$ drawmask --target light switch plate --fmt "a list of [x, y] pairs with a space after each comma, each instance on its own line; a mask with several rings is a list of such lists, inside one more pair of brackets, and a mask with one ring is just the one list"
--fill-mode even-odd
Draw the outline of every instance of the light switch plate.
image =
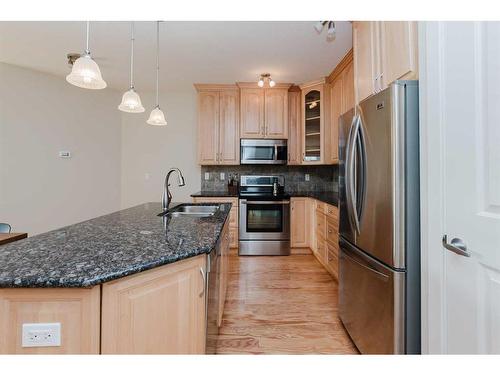
[[58, 323], [24, 323], [22, 326], [22, 347], [48, 347], [61, 346], [61, 323], [57, 322]]
[[209, 172], [205, 172], [204, 177], [205, 180], [209, 180], [210, 179], [210, 175]]
[[310, 175], [309, 174], [305, 174], [305, 181], [310, 181]]

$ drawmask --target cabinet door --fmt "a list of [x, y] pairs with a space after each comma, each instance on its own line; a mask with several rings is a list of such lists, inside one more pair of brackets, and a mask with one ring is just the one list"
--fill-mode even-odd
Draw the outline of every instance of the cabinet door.
[[385, 87], [396, 80], [415, 73], [416, 75], [417, 67], [417, 22], [397, 21], [380, 22], [382, 63], [383, 81]]
[[147, 271], [104, 284], [102, 290], [102, 320], [101, 353], [106, 354], [205, 354], [205, 281], [202, 276], [206, 269], [206, 255], [201, 255], [196, 257]]
[[302, 137], [302, 164], [323, 164], [325, 159], [325, 152], [324, 148], [325, 144], [324, 108], [328, 105], [324, 95], [324, 84], [319, 84], [303, 91], [301, 104], [302, 110], [302, 127], [301, 131]]
[[239, 145], [239, 133], [238, 92], [237, 90], [228, 90], [219, 92], [220, 99], [219, 100], [220, 111], [219, 124], [220, 122], [219, 131], [219, 164], [238, 165], [240, 160]]
[[342, 113], [343, 107], [344, 92], [343, 87], [344, 78], [341, 74], [331, 85], [330, 92], [330, 112], [331, 116], [330, 121], [329, 136], [327, 140], [328, 142], [328, 147], [326, 147], [329, 153], [327, 163], [338, 163], [338, 128], [339, 118]]
[[354, 107], [355, 103], [354, 86], [354, 64], [351, 62], [344, 70], [342, 74], [342, 99], [341, 110], [340, 114], [343, 114], [349, 110]]
[[375, 54], [374, 45], [376, 41], [376, 22], [371, 22], [361, 21], [353, 23], [353, 50], [355, 91], [356, 101], [358, 103], [371, 95], [375, 92], [375, 79], [377, 67], [375, 63]]
[[241, 138], [264, 138], [264, 89], [252, 89], [242, 88], [240, 92], [240, 132]]
[[289, 130], [287, 148], [288, 146], [288, 165], [296, 165], [301, 164], [301, 137], [302, 139], [301, 130], [301, 93], [298, 91], [293, 91], [288, 93], [288, 120]]
[[306, 219], [307, 215], [307, 198], [291, 198], [291, 247], [308, 247], [308, 236], [309, 232], [307, 223]]
[[217, 164], [218, 157], [219, 123], [219, 92], [198, 92], [198, 161], [200, 165], [210, 165]]
[[273, 138], [284, 139], [288, 138], [288, 89], [265, 89], [265, 136], [268, 138]]

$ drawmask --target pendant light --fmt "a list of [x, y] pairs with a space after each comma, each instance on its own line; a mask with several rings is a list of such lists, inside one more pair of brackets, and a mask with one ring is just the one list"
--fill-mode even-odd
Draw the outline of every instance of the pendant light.
[[134, 22], [131, 22], [131, 46], [130, 69], [130, 86], [129, 90], [124, 93], [122, 97], [122, 101], [118, 107], [118, 109], [124, 112], [133, 113], [141, 113], [145, 111], [144, 107], [142, 105], [140, 97], [134, 88], [133, 77], [134, 48], [134, 40], [135, 42], [134, 33]]
[[92, 59], [89, 48], [89, 36], [90, 22], [87, 20], [86, 41], [86, 46], [85, 53], [75, 61], [70, 74], [66, 76], [67, 82], [78, 87], [89, 89], [104, 89], [107, 85], [103, 79], [99, 68], [96, 62]]
[[159, 103], [159, 25], [160, 21], [157, 21], [157, 55], [156, 64], [157, 62], [156, 71], [156, 104], [155, 108], [151, 112], [149, 118], [147, 121], [148, 124], [158, 126], [163, 126], [167, 125], [164, 115], [160, 108]]

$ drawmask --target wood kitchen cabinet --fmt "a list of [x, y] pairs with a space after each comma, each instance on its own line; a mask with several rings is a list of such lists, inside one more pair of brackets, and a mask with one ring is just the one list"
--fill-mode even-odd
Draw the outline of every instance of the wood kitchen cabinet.
[[302, 98], [301, 103], [302, 111], [301, 115], [302, 119], [301, 133], [302, 137], [301, 142], [302, 151], [301, 160], [301, 164], [324, 164], [325, 156], [325, 130], [329, 125], [329, 119], [327, 118], [329, 114], [329, 86], [324, 79], [300, 85], [302, 92]]
[[310, 246], [309, 226], [309, 222], [307, 213], [307, 204], [308, 198], [291, 198], [291, 248], [304, 248]]
[[205, 354], [206, 327], [205, 300], [206, 287], [204, 276], [206, 272], [206, 254], [195, 257], [106, 283], [102, 286], [102, 315], [101, 348], [102, 354]]
[[302, 138], [301, 103], [301, 89], [295, 86], [297, 88], [288, 92], [288, 124], [289, 128], [287, 145], [288, 149], [288, 165], [301, 165], [301, 160], [302, 147], [301, 144]]
[[353, 23], [353, 36], [355, 95], [357, 103], [384, 89], [397, 79], [418, 79], [418, 58], [417, 23], [406, 21], [358, 21]]
[[240, 90], [240, 137], [244, 138], [259, 139], [263, 138], [280, 139], [288, 139], [288, 90], [291, 84], [277, 84], [272, 88], [260, 88], [256, 87], [256, 83], [238, 83]]
[[237, 86], [233, 85], [213, 85], [197, 84], [195, 86], [198, 91], [198, 163], [201, 165], [214, 165], [218, 164], [229, 165], [239, 165], [239, 95]]
[[[0, 354], [100, 354], [100, 308], [101, 300], [100, 285], [89, 288], [0, 288]], [[61, 346], [29, 347], [23, 347], [21, 337], [22, 325], [26, 323], [46, 323], [49, 322], [59, 322], [61, 326]]]
[[325, 130], [326, 143], [325, 148], [326, 153], [325, 160], [325, 164], [337, 164], [339, 160], [338, 155], [338, 143], [339, 117], [346, 112], [354, 107], [354, 77], [353, 54], [351, 50], [342, 60], [328, 78], [330, 94], [330, 100], [329, 104], [330, 108], [330, 118], [329, 125]]

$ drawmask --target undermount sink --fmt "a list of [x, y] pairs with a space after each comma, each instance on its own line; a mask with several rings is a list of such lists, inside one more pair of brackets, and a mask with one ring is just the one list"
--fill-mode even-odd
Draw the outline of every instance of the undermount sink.
[[219, 209], [219, 205], [180, 205], [173, 208], [167, 212], [159, 215], [169, 215], [175, 217], [183, 216], [200, 217], [209, 217], [214, 215]]

